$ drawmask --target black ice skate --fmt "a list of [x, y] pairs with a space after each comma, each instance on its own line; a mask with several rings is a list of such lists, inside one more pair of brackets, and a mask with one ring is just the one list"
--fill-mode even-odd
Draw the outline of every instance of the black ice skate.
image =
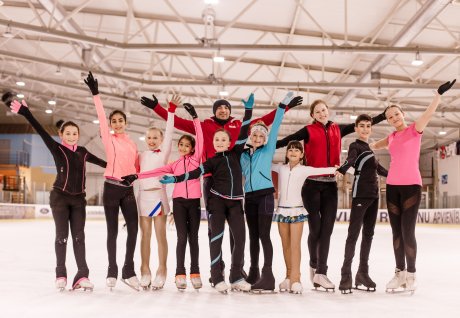
[[342, 294], [348, 294], [352, 293], [352, 275], [350, 274], [342, 274], [341, 280], [339, 286], [339, 290], [340, 290]]
[[251, 286], [251, 292], [260, 294], [263, 293], [276, 293], [275, 290], [275, 279], [272, 272], [272, 268], [270, 267], [265, 267], [262, 269], [262, 273], [260, 278], [256, 283]]
[[251, 266], [249, 270], [249, 274], [246, 279], [246, 281], [252, 285], [254, 285], [260, 278], [260, 274], [259, 267], [253, 267]]
[[[376, 290], [376, 285], [374, 281], [370, 278], [367, 272], [357, 272], [356, 276], [355, 277], [355, 289], [362, 290], [370, 292], [375, 292]], [[365, 288], [359, 288], [362, 284]]]

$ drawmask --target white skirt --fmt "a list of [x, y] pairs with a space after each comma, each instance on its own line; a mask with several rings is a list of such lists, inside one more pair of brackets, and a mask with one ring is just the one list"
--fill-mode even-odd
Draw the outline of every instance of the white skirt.
[[163, 187], [162, 189], [148, 191], [140, 190], [139, 193], [138, 202], [139, 216], [152, 217], [163, 215], [167, 215], [170, 211], [170, 209], [166, 193], [166, 191]]
[[286, 223], [293, 223], [304, 222], [308, 220], [308, 213], [304, 207], [303, 206], [295, 207], [284, 207], [278, 206], [278, 207], [274, 213], [273, 217], [273, 221], [275, 222]]

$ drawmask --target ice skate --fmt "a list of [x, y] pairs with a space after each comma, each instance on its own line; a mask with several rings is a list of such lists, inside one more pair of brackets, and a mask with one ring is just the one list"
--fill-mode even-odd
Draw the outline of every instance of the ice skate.
[[348, 294], [352, 293], [352, 278], [351, 274], [342, 274], [341, 280], [339, 286], [339, 290], [340, 290], [342, 294]]
[[[369, 292], [375, 292], [376, 290], [376, 285], [374, 281], [370, 278], [368, 273], [366, 272], [357, 272], [355, 278], [355, 289], [368, 291]], [[359, 288], [362, 284], [365, 288]]]
[[117, 279], [113, 277], [107, 277], [106, 282], [106, 286], [110, 288], [111, 292], [112, 290], [116, 285]]
[[217, 283], [214, 287], [217, 291], [223, 294], [227, 294], [228, 292], [229, 287], [228, 286], [224, 281], [220, 281], [222, 282]]
[[303, 290], [302, 284], [300, 282], [296, 282], [294, 283], [293, 283], [290, 289], [290, 293], [297, 294], [302, 294]]
[[[210, 275], [209, 280], [209, 282], [214, 289], [215, 286], [213, 282], [212, 283], [212, 278]], [[222, 277], [225, 282], [225, 270], [222, 270]]]
[[253, 267], [251, 266], [249, 270], [249, 273], [246, 279], [247, 282], [252, 285], [256, 283], [260, 278], [260, 274], [259, 267]]
[[186, 275], [176, 275], [175, 278], [175, 282], [177, 289], [181, 291], [181, 290], [185, 290], [187, 286], [186, 277]]
[[143, 289], [144, 290], [148, 290], [150, 288], [151, 284], [151, 275], [149, 274], [144, 274], [146, 275], [141, 275], [140, 285]]
[[190, 280], [192, 284], [193, 288], [197, 290], [202, 288], [202, 281], [200, 275], [201, 274], [190, 274]]
[[238, 291], [249, 292], [251, 289], [251, 284], [250, 284], [242, 278], [242, 279], [239, 280], [233, 283], [231, 283], [231, 290], [234, 291]]
[[279, 285], [279, 291], [282, 292], [289, 292], [290, 290], [290, 279], [286, 278], [286, 279], [282, 281]]
[[64, 292], [67, 282], [67, 281], [66, 277], [57, 277], [55, 281], [55, 285], [58, 290], [62, 292], [63, 290]]
[[386, 292], [390, 292], [393, 293], [398, 289], [402, 287], [402, 288], [406, 288], [406, 271], [404, 270], [402, 271], [398, 269], [396, 269], [395, 274], [394, 276], [386, 286]]
[[324, 288], [326, 292], [332, 291], [333, 293], [335, 290], [335, 286], [329, 279], [326, 275], [322, 274], [315, 274], [313, 279], [315, 290], [318, 290], [318, 287], [320, 287]]
[[316, 269], [310, 266], [309, 268], [310, 280], [313, 286], [315, 287], [319, 287], [319, 285], [315, 283], [314, 282], [314, 278], [316, 271]]
[[256, 283], [251, 286], [251, 292], [254, 293], [275, 293], [275, 279], [272, 272], [272, 268], [270, 267], [264, 267], [262, 270], [262, 274], [260, 278]]
[[123, 279], [122, 277], [121, 281], [131, 288], [137, 291], [141, 290], [140, 289], [140, 283], [137, 277], [135, 276], [133, 276], [127, 279]]
[[405, 290], [410, 292], [413, 294], [417, 288], [416, 279], [415, 273], [407, 272], [406, 275], [406, 285]]
[[156, 275], [156, 276], [153, 282], [152, 283], [152, 289], [155, 290], [159, 290], [163, 288], [165, 283], [166, 277], [162, 275]]
[[84, 277], [80, 279], [73, 285], [72, 290], [80, 289], [81, 288], [85, 291], [93, 291], [94, 287], [94, 283], [93, 285], [88, 278]]

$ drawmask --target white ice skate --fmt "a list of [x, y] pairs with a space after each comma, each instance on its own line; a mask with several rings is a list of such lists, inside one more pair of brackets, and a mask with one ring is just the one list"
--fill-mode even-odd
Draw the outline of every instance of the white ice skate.
[[400, 271], [402, 270], [396, 269], [395, 274], [394, 276], [386, 286], [386, 292], [389, 292], [394, 293], [397, 289], [406, 287], [406, 274], [407, 274], [406, 270]]
[[200, 275], [201, 274], [191, 274], [190, 276], [190, 280], [194, 289], [201, 289], [202, 287], [202, 281]]
[[234, 291], [238, 291], [249, 292], [251, 289], [251, 284], [250, 284], [243, 279], [242, 279], [230, 284], [231, 285], [231, 290]]
[[165, 283], [166, 277], [161, 275], [157, 275], [152, 283], [152, 289], [155, 290], [159, 290], [163, 288]]
[[141, 275], [140, 285], [144, 290], [148, 290], [150, 288], [151, 284], [151, 275], [149, 274], [144, 274], [146, 275]]
[[316, 269], [311, 267], [309, 267], [310, 280], [313, 286], [314, 284], [314, 287], [318, 287], [320, 286], [315, 286], [315, 284], [313, 280], [314, 280], [315, 272], [316, 274]]
[[108, 277], [106, 280], [106, 286], [110, 288], [111, 292], [112, 290], [116, 285], [117, 279], [113, 277]]
[[58, 277], [55, 281], [55, 285], [58, 290], [62, 292], [65, 288], [67, 283], [67, 279], [64, 277]]
[[222, 281], [220, 282], [216, 285], [214, 287], [217, 291], [223, 294], [227, 294], [228, 292], [229, 287], [228, 286], [225, 282], [226, 281]]
[[415, 273], [407, 272], [406, 277], [406, 288], [405, 286], [406, 291], [408, 291], [412, 293], [414, 293], [417, 287], [416, 278]]
[[286, 279], [282, 281], [279, 285], [279, 291], [282, 292], [289, 292], [290, 290], [290, 279], [286, 278]]
[[88, 291], [93, 291], [94, 287], [94, 283], [93, 285], [88, 278], [84, 277], [80, 279], [73, 285], [72, 290], [80, 289], [81, 288], [85, 291], [90, 290]]
[[127, 279], [121, 279], [121, 281], [131, 288], [137, 291], [141, 290], [140, 289], [140, 283], [137, 277], [138, 276], [133, 276]]
[[334, 292], [335, 290], [335, 286], [329, 279], [326, 275], [322, 274], [315, 274], [313, 280], [315, 290], [318, 290], [318, 287], [320, 287], [324, 288], [326, 292], [330, 291]]
[[290, 291], [290, 293], [297, 294], [302, 294], [303, 290], [302, 284], [300, 282], [296, 282], [292, 284]]
[[175, 283], [178, 290], [185, 290], [187, 286], [186, 275], [176, 275], [175, 278]]

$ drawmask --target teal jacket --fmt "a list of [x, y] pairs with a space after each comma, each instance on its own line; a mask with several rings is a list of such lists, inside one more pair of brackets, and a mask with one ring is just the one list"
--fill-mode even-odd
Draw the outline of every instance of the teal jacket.
[[251, 155], [251, 149], [247, 148], [242, 154], [240, 160], [242, 170], [244, 178], [244, 187], [245, 195], [253, 195], [269, 193], [273, 193], [274, 189], [271, 172], [272, 161], [276, 148], [277, 137], [286, 108], [278, 107], [275, 116], [274, 121], [270, 130], [267, 142], [265, 145], [258, 148]]

